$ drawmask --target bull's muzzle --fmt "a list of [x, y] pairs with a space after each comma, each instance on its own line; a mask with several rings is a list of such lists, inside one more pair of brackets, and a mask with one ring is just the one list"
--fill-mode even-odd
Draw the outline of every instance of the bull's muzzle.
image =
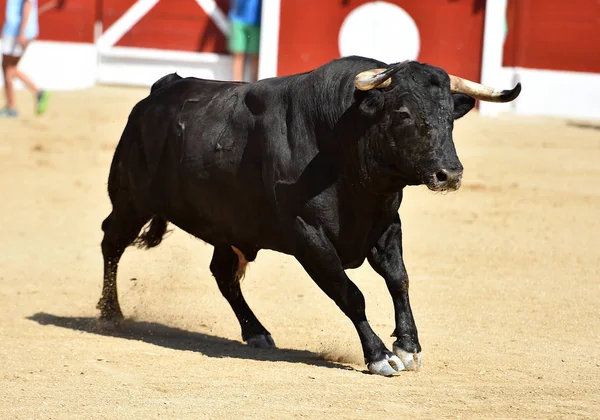
[[427, 183], [428, 188], [433, 191], [455, 191], [459, 189], [461, 185], [462, 173], [464, 172], [461, 170], [455, 170], [441, 169], [436, 172], [432, 175]]

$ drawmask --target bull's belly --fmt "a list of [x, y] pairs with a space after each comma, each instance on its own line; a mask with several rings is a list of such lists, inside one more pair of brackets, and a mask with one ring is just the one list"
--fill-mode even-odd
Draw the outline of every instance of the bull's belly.
[[164, 190], [162, 195], [168, 198], [155, 201], [152, 206], [156, 212], [184, 231], [214, 246], [221, 245], [233, 245], [240, 248], [265, 249], [271, 249], [286, 252], [286, 244], [282, 242], [282, 234], [277, 222], [277, 216], [273, 210], [262, 197], [255, 197], [225, 186], [199, 184], [187, 188], [183, 195], [182, 190], [170, 192]]

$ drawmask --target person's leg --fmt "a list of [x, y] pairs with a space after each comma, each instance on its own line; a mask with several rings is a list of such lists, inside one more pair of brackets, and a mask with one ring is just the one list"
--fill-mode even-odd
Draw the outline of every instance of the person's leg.
[[233, 56], [233, 80], [236, 81], [242, 81], [244, 76], [244, 71], [245, 57], [244, 53], [234, 53]]
[[259, 51], [260, 41], [260, 26], [249, 25], [247, 28], [247, 52], [251, 58], [251, 75], [252, 81], [258, 80]]
[[38, 88], [30, 78], [22, 71], [18, 69], [18, 64], [20, 60], [20, 57], [8, 56], [4, 55], [3, 58], [3, 67], [5, 87], [6, 103], [8, 113], [13, 114], [17, 114], [12, 110], [16, 110], [14, 87], [14, 79], [15, 77], [19, 79], [25, 84], [26, 88], [34, 94], [36, 105], [36, 113], [40, 114], [44, 113], [47, 107], [49, 96], [48, 92]]
[[251, 64], [251, 76], [252, 80], [250, 81], [257, 81], [258, 79], [258, 70], [259, 58], [257, 54], [253, 54], [250, 56]]
[[14, 91], [14, 78], [16, 75], [17, 66], [21, 57], [23, 52], [21, 46], [18, 45], [16, 37], [8, 36], [3, 36], [2, 41], [2, 67], [4, 79], [4, 88], [6, 104], [5, 108], [2, 111], [2, 116], [16, 116], [17, 114], [15, 107], [16, 105], [16, 101]]
[[[17, 67], [15, 70], [15, 76], [21, 80], [25, 85], [28, 90], [34, 95], [36, 104], [36, 114], [42, 114], [46, 110], [49, 97], [48, 93], [44, 90], [40, 89], [31, 79], [31, 78]], [[25, 44], [21, 53], [23, 55], [27, 47]]]
[[2, 66], [4, 77], [4, 85], [6, 105], [7, 109], [15, 109], [15, 103], [14, 86], [13, 81], [16, 74], [17, 65], [19, 60], [19, 57], [12, 56], [3, 54]]
[[46, 109], [49, 96], [47, 92], [38, 88], [30, 78], [25, 73], [17, 68], [27, 46], [23, 47], [16, 44], [16, 39], [7, 37], [2, 42], [3, 57], [2, 62], [2, 66], [4, 77], [5, 88], [6, 108], [1, 111], [2, 116], [16, 117], [18, 114], [16, 110], [16, 103], [14, 89], [14, 77], [19, 78], [25, 84], [26, 88], [34, 94], [36, 103], [36, 112], [41, 115]]
[[30, 78], [30, 77], [16, 67], [15, 66], [14, 75], [23, 82], [28, 90], [35, 95], [39, 94], [40, 90], [34, 83]]
[[[46, 110], [49, 97], [48, 92], [39, 88], [31, 79], [28, 75], [18, 68], [19, 62], [27, 47], [26, 44], [19, 52], [20, 56], [14, 57], [16, 60], [14, 64], [14, 69], [12, 69], [13, 81], [15, 77], [21, 80], [29, 91], [33, 94], [35, 98], [36, 108], [36, 114], [42, 114]], [[14, 91], [14, 85], [10, 88]], [[13, 94], [14, 99], [14, 93]]]
[[231, 31], [228, 40], [228, 49], [232, 54], [233, 64], [232, 62], [233, 80], [242, 82], [244, 73], [246, 42], [246, 37], [244, 28], [244, 24], [238, 22], [232, 21], [230, 28]]

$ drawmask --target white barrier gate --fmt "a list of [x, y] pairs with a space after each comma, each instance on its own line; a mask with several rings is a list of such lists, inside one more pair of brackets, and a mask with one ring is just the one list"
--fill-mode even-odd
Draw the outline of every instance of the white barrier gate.
[[[96, 46], [98, 54], [98, 62], [96, 78], [98, 83], [140, 86], [149, 86], [165, 74], [176, 72], [182, 76], [192, 76], [211, 79], [231, 79], [232, 75], [231, 66], [231, 56], [224, 54], [176, 51], [146, 48], [124, 47], [118, 47], [114, 45], [143, 18], [158, 2], [167, 0], [138, 0], [111, 26], [105, 30], [96, 40]], [[229, 33], [229, 23], [227, 17], [213, 0], [196, 0], [197, 4], [210, 18], [226, 37]]]

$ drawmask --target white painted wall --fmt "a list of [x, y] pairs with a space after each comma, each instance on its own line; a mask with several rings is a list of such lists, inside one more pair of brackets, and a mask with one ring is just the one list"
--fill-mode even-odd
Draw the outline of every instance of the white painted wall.
[[600, 120], [600, 74], [592, 73], [572, 72], [514, 68], [513, 71], [516, 79], [521, 81], [523, 90], [519, 98], [515, 101], [514, 112], [521, 115], [533, 115], [587, 119]]
[[487, 116], [494, 116], [504, 113], [510, 112], [520, 115], [529, 115], [600, 120], [600, 74], [596, 73], [572, 72], [521, 68], [501, 67], [493, 77], [482, 81], [486, 84], [502, 88], [510, 88], [520, 81], [522, 85], [521, 95], [514, 101], [508, 104], [503, 104], [480, 102], [480, 114]]
[[[48, 90], [72, 90], [89, 88], [96, 83], [97, 53], [94, 44], [41, 41], [34, 41], [29, 46], [22, 58], [19, 67], [30, 76], [37, 85]], [[17, 89], [22, 89], [23, 85], [19, 82], [15, 82]], [[0, 86], [3, 86], [3, 78], [0, 78]]]
[[481, 82], [486, 85], [506, 89], [514, 87], [518, 81], [522, 83], [522, 90], [520, 96], [513, 102], [506, 104], [480, 102], [479, 110], [482, 115], [493, 116], [507, 112], [511, 112], [522, 115], [533, 115], [574, 118], [593, 119], [600, 119], [600, 74], [575, 72], [503, 67], [503, 52], [505, 37], [505, 24], [507, 0], [487, 0], [484, 28], [484, 39], [481, 78]]
[[109, 50], [101, 52], [98, 58], [97, 79], [98, 83], [122, 85], [143, 86], [150, 86], [161, 77], [169, 73], [176, 72], [183, 77], [191, 76], [210, 79], [232, 80], [232, 63], [231, 56], [215, 54], [171, 51], [125, 47], [114, 47]]
[[[503, 68], [502, 64], [503, 60], [503, 50], [505, 38], [505, 22], [507, 3], [508, 0], [488, 0], [486, 4], [486, 11], [484, 23], [482, 58], [481, 81], [482, 84], [503, 89], [513, 88], [516, 83], [514, 79], [512, 71]], [[480, 102], [479, 107], [479, 111], [482, 115], [493, 116], [503, 112], [514, 111], [516, 102], [504, 104]]]
[[259, 64], [258, 78], [261, 79], [274, 77], [277, 75], [278, 59], [280, 16], [280, 12], [281, 0], [263, 0], [262, 6], [261, 25]]

